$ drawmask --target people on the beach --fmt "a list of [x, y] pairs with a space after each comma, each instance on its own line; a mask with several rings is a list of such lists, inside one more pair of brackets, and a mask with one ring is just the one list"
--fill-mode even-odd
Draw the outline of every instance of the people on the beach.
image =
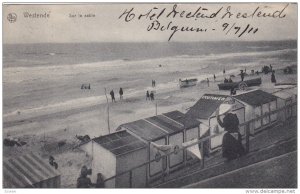
[[228, 82], [231, 83], [233, 82], [231, 78], [232, 77], [229, 77]]
[[276, 83], [275, 72], [276, 71], [272, 71], [271, 77], [271, 81], [272, 83]]
[[[245, 150], [242, 144], [242, 138], [238, 128], [239, 124], [239, 120], [236, 114], [232, 113], [232, 106], [227, 104], [223, 106], [228, 108], [226, 111], [225, 107], [222, 111], [221, 106], [216, 111], [217, 120], [219, 124], [226, 132], [223, 137], [222, 146], [222, 156], [228, 159], [228, 160], [232, 160], [237, 158], [245, 154]], [[220, 115], [224, 114], [225, 115], [222, 122], [220, 116]], [[220, 111], [221, 109], [222, 113]]]
[[123, 100], [123, 89], [121, 87], [119, 90], [120, 100]]
[[224, 75], [226, 72], [224, 67], [223, 72]]
[[151, 101], [155, 100], [154, 99], [154, 93], [155, 92], [151, 91], [150, 96]]
[[152, 87], [155, 87], [156, 85], [156, 81], [154, 80], [152, 80]]
[[269, 67], [270, 65], [270, 71], [272, 72], [273, 71], [272, 66], [270, 63]]
[[112, 101], [112, 102], [116, 102], [115, 99], [114, 92], [115, 91], [111, 90], [110, 93]]
[[245, 80], [244, 79], [244, 71], [243, 70], [239, 70], [241, 71], [240, 75], [241, 77], [241, 81]]
[[226, 77], [224, 80], [224, 83], [228, 83], [228, 79]]
[[216, 81], [216, 77], [214, 73], [213, 77], [214, 79], [214, 83]]
[[146, 101], [149, 100], [150, 100], [150, 95], [148, 90], [146, 93]]
[[209, 78], [207, 78], [207, 84], [209, 88]]

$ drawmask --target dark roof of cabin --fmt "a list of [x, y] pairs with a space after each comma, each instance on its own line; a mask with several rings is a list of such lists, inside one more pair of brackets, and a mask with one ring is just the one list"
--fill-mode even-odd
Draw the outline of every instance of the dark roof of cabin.
[[[190, 118], [186, 118], [184, 114], [178, 111], [171, 111], [173, 112], [164, 113], [164, 114], [151, 117], [120, 125], [123, 127], [132, 132], [138, 136], [148, 141], [154, 141], [158, 139], [160, 139], [168, 135], [174, 134], [182, 131], [186, 128], [188, 129], [194, 127], [199, 126], [200, 122], [194, 119]], [[187, 124], [186, 127], [184, 122], [188, 123]]]
[[273, 95], [268, 93], [261, 90], [255, 90], [250, 92], [249, 92], [234, 96], [234, 98], [235, 98], [250, 105], [255, 106], [256, 106], [268, 103], [273, 101], [277, 99], [277, 97]]
[[193, 118], [188, 116], [181, 112], [176, 110], [177, 111], [173, 111], [166, 113], [162, 114], [164, 115], [171, 119], [175, 120], [176, 122], [180, 123], [185, 126], [186, 130], [187, 129], [193, 128], [199, 126], [200, 122], [197, 120]]
[[93, 139], [93, 141], [99, 144], [103, 147], [111, 152], [116, 155], [121, 155], [126, 154], [139, 149], [146, 147], [146, 143], [135, 137], [126, 131], [121, 131], [103, 136], [98, 137]]
[[192, 106], [186, 114], [186, 117], [194, 119], [208, 119], [215, 111], [220, 105], [221, 104], [225, 101], [228, 96], [224, 95], [210, 94], [204, 94], [197, 102], [194, 106]]

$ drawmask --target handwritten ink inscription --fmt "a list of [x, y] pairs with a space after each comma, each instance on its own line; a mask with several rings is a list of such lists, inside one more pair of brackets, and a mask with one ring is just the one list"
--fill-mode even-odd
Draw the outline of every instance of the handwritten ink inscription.
[[[118, 19], [127, 23], [135, 21], [141, 21], [143, 22], [148, 21], [149, 23], [146, 29], [149, 32], [153, 31], [170, 32], [168, 40], [169, 41], [179, 32], [209, 33], [215, 31], [222, 31], [226, 35], [233, 34], [239, 38], [248, 35], [255, 35], [259, 30], [259, 26], [255, 26], [258, 24], [245, 23], [245, 19], [258, 19], [263, 20], [268, 18], [277, 19], [281, 19], [286, 17], [285, 11], [289, 5], [289, 3], [276, 10], [263, 6], [258, 6], [254, 9], [246, 12], [239, 12], [234, 10], [232, 6], [226, 6], [228, 7], [221, 6], [214, 10], [211, 10], [205, 7], [200, 6], [194, 10], [184, 10], [175, 3], [172, 8], [161, 8], [156, 6], [142, 13], [133, 7], [126, 9], [119, 15]], [[205, 23], [202, 23], [203, 20], [210, 20], [217, 25], [205, 26]], [[187, 24], [189, 20], [199, 21], [199, 25], [195, 25]], [[182, 20], [186, 20], [186, 25], [182, 25], [178, 24], [177, 20]], [[215, 22], [219, 20], [220, 22]]]

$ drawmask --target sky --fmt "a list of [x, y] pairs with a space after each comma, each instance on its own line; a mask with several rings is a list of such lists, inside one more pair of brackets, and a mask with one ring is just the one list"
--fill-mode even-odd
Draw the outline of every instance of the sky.
[[[181, 42], [192, 41], [247, 41], [276, 40], [297, 39], [297, 5], [285, 3], [259, 3], [207, 4], [203, 3], [185, 4], [177, 4], [176, 10], [186, 16], [188, 12], [194, 13], [197, 9], [201, 7], [199, 12], [204, 13], [209, 16], [221, 8], [221, 10], [215, 18], [180, 18], [178, 13], [175, 18], [165, 16], [172, 11], [174, 4], [170, 3], [166, 4], [120, 4], [116, 3], [112, 4], [107, 3], [97, 4], [60, 5], [3, 5], [3, 43], [7, 44], [28, 43], [61, 43], [84, 42], [167, 42], [175, 28], [187, 27], [192, 28], [207, 29], [207, 32], [187, 32], [175, 31], [170, 41], [177, 41]], [[258, 8], [256, 15], [259, 11], [268, 13], [272, 13], [276, 11], [280, 12], [285, 6], [286, 8], [280, 16], [286, 15], [282, 18], [273, 18], [253, 17], [236, 19], [238, 13], [250, 15]], [[155, 18], [152, 20], [144, 18], [139, 20], [138, 16], [149, 12], [154, 7], [158, 8], [151, 12], [157, 14], [165, 8], [165, 11], [158, 20], [154, 23]], [[133, 8], [132, 14], [136, 15], [129, 23], [125, 21], [125, 14], [119, 19], [123, 12]], [[147, 31], [153, 23], [157, 27], [158, 21], [163, 30], [153, 30]], [[16, 22], [9, 22], [7, 18], [11, 12], [17, 16]], [[49, 14], [49, 18], [35, 18], [33, 14], [45, 14]], [[229, 8], [233, 16], [221, 18]], [[28, 12], [34, 17], [28, 18], [24, 17]], [[87, 14], [91, 14], [96, 17], [83, 17]], [[79, 13], [83, 16], [79, 18]], [[253, 33], [257, 27], [257, 32]], [[253, 28], [249, 33], [246, 32]], [[170, 24], [168, 29], [165, 28]], [[241, 34], [245, 29], [245, 33]], [[208, 10], [201, 10], [204, 8]]]

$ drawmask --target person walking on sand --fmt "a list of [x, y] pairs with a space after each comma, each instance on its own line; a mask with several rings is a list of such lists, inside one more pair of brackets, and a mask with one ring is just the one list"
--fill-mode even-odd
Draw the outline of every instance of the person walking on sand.
[[[217, 121], [218, 123], [226, 132], [223, 137], [222, 144], [222, 156], [228, 160], [232, 160], [242, 156], [246, 154], [245, 150], [242, 144], [242, 137], [239, 131], [239, 120], [236, 114], [232, 113], [232, 107], [234, 105], [228, 104], [221, 104], [219, 108], [216, 111]], [[220, 116], [221, 115], [225, 115], [223, 119], [223, 121], [221, 121]]]
[[275, 72], [276, 71], [272, 71], [271, 77], [271, 81], [272, 83], [276, 83]]
[[146, 101], [149, 100], [150, 100], [150, 95], [148, 90], [146, 93]]
[[112, 101], [113, 102], [117, 102], [115, 100], [114, 91], [112, 89], [110, 93]]
[[119, 91], [120, 99], [121, 100], [123, 100], [123, 89], [121, 87]]

